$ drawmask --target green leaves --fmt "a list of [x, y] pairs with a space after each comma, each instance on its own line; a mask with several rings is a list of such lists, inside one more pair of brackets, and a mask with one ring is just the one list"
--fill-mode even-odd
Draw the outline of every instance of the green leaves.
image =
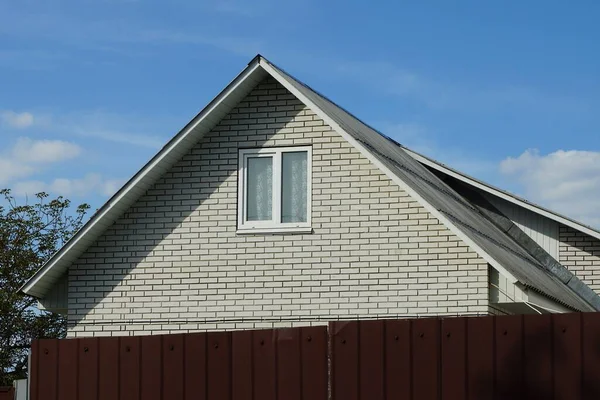
[[66, 330], [66, 321], [63, 316], [49, 313], [36, 309], [37, 301], [33, 298], [18, 293], [19, 288], [80, 228], [90, 206], [82, 203], [73, 211], [69, 200], [62, 197], [49, 200], [49, 195], [43, 192], [36, 194], [34, 203], [17, 204], [9, 189], [1, 189], [0, 195], [0, 386], [11, 385], [13, 380], [25, 377], [27, 372], [27, 355], [31, 340], [38, 338], [64, 337]]

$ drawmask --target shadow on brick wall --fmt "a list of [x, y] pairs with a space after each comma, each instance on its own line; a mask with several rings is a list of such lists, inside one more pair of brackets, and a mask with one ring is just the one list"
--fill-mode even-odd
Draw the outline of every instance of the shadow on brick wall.
[[[71, 268], [69, 281], [70, 299], [69, 329], [84, 321], [87, 331], [111, 329], [111, 325], [153, 325], [153, 329], [164, 332], [157, 325], [169, 325], [169, 321], [189, 321], [220, 318], [216, 312], [202, 312], [196, 317], [190, 317], [186, 310], [189, 305], [207, 304], [202, 289], [208, 290], [208, 284], [193, 276], [193, 272], [209, 271], [213, 274], [219, 266], [225, 266], [225, 260], [244, 250], [237, 246], [243, 242], [252, 247], [252, 241], [235, 234], [237, 223], [237, 188], [238, 148], [289, 145], [290, 140], [281, 131], [302, 114], [305, 107], [287, 91], [270, 78], [264, 81], [156, 183], [114, 224], [98, 240]], [[210, 307], [218, 306], [215, 299], [224, 297], [212, 292]], [[223, 260], [213, 254], [217, 246], [228, 251], [220, 256]], [[130, 307], [142, 297], [146, 298], [145, 306]], [[122, 319], [100, 319], [119, 312]], [[121, 301], [121, 307], [110, 308], [111, 301]], [[219, 286], [213, 284], [210, 290], [216, 291]], [[187, 289], [189, 283], [196, 289]], [[98, 319], [90, 319], [91, 313]], [[215, 276], [206, 280], [219, 279]]]

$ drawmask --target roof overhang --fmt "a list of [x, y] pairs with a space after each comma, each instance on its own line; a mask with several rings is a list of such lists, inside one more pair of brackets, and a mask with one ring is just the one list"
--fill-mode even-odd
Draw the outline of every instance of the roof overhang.
[[24, 293], [41, 299], [63, 275], [71, 264], [77, 260], [90, 245], [130, 207], [169, 169], [246, 96], [268, 74], [260, 65], [261, 56], [257, 56], [213, 100], [180, 131], [115, 194], [102, 206], [80, 230], [41, 267], [23, 286], [20, 290]]

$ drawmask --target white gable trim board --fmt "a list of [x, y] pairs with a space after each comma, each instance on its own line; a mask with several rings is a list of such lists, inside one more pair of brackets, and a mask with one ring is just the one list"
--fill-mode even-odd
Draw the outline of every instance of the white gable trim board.
[[[503, 276], [511, 284], [516, 284], [519, 280], [501, 264], [472, 240], [448, 218], [414, 190], [396, 174], [383, 164], [373, 153], [346, 131], [323, 110], [296, 88], [261, 56], [257, 56], [248, 65], [232, 82], [165, 146], [92, 217], [79, 232], [44, 265], [21, 289], [25, 293], [42, 299], [64, 274], [70, 265], [155, 182], [178, 160], [211, 129], [245, 96], [264, 78], [270, 75], [308, 107], [395, 183], [406, 192]], [[426, 164], [418, 154], [409, 151], [409, 155]]]

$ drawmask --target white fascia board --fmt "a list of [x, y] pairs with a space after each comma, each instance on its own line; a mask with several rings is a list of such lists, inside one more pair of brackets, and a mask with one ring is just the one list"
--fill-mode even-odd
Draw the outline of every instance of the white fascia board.
[[405, 147], [402, 148], [419, 162], [479, 189], [538, 214], [584, 233], [597, 239], [600, 239], [600, 232], [593, 229], [587, 226], [527, 201], [519, 198], [504, 191], [493, 187], [478, 180], [458, 172], [409, 149]]
[[65, 261], [65, 256], [71, 252], [79, 246], [86, 246], [85, 237], [95, 228], [101, 229], [113, 223], [104, 223], [104, 219], [114, 212], [118, 212], [119, 206], [125, 197], [132, 195], [137, 186], [144, 183], [144, 181], [165, 158], [170, 156], [173, 151], [177, 151], [178, 146], [187, 139], [190, 134], [241, 85], [260, 67], [257, 57], [237, 76], [231, 82], [198, 116], [180, 132], [164, 147], [128, 182], [110, 199], [104, 205], [68, 242], [53, 255], [49, 261], [45, 264], [21, 287], [20, 291], [29, 295], [40, 298], [45, 294], [43, 290], [36, 290], [37, 285], [47, 276], [49, 272]]
[[416, 200], [433, 215], [437, 218], [470, 247], [476, 251], [480, 256], [513, 283], [518, 282], [517, 278], [508, 271], [498, 262], [473, 241], [466, 235], [446, 217], [422, 197], [374, 156], [369, 150], [343, 129], [322, 110], [300, 92], [266, 62], [259, 64], [281, 84], [307, 106], [310, 108], [331, 127], [336, 131], [347, 141], [360, 151], [359, 152], [367, 158], [393, 181]]

